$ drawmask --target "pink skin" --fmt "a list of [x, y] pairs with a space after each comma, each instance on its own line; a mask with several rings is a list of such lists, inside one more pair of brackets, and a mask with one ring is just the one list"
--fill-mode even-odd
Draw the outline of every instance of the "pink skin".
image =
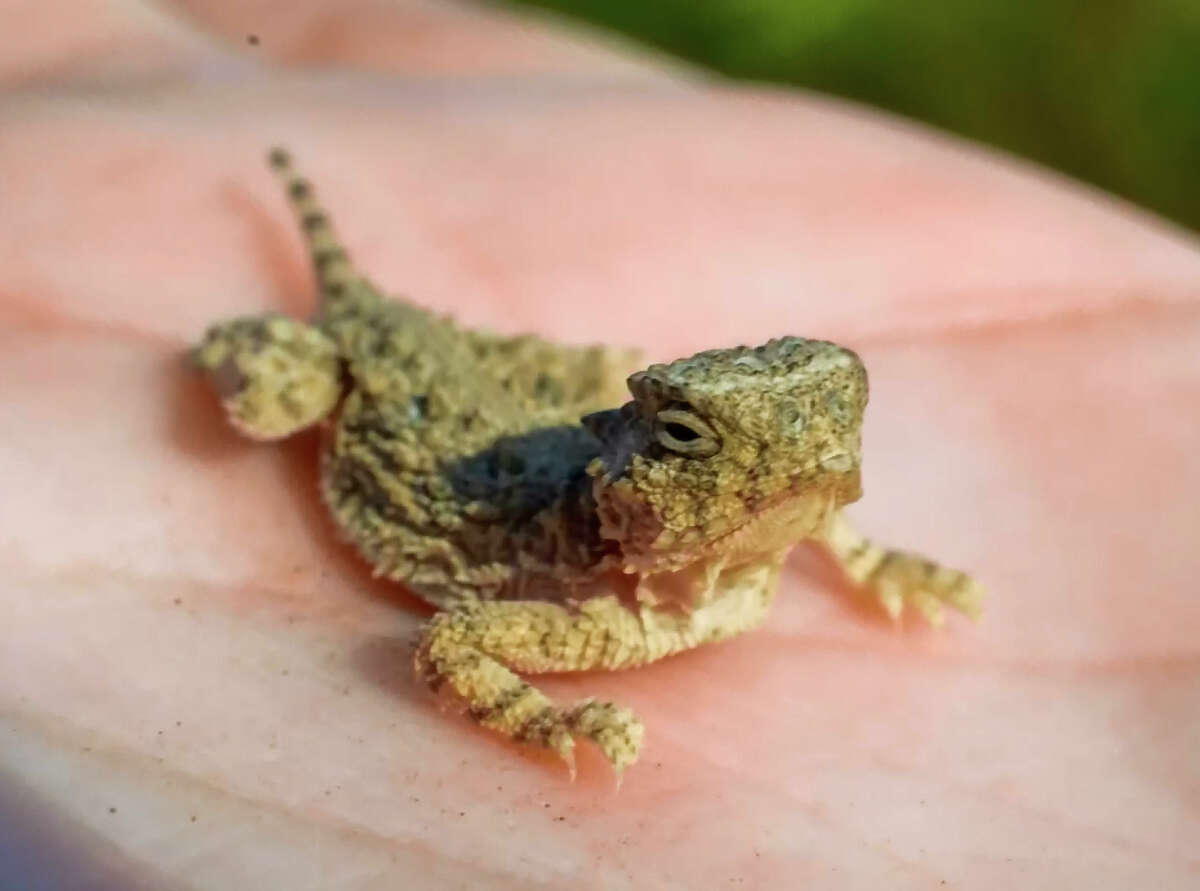
[[[0, 113], [0, 339], [0, 557], [1, 885], [22, 885], [32, 871], [147, 886], [323, 888], [574, 885], [797, 887], [1182, 887], [1198, 881], [1200, 826], [1200, 548], [1200, 251], [1188, 236], [1097, 194], [907, 124], [819, 98], [717, 87], [544, 26], [435, 3], [345, 4], [333, 25], [317, 26], [316, 4], [182, 2], [187, 7], [39, 2], [6, 38]], [[982, 624], [896, 630], [854, 602], [819, 556], [802, 548], [789, 563], [779, 601], [762, 631], [631, 673], [547, 679], [545, 689], [564, 700], [596, 693], [634, 706], [648, 724], [648, 748], [618, 794], [599, 756], [583, 751], [575, 785], [555, 761], [502, 743], [437, 710], [408, 678], [408, 642], [425, 611], [397, 586], [379, 583], [333, 535], [315, 499], [315, 434], [272, 448], [239, 440], [178, 354], [215, 318], [273, 308], [304, 313], [312, 294], [294, 225], [260, 155], [281, 139], [315, 180], [356, 257], [377, 281], [476, 323], [644, 346], [655, 359], [785, 333], [834, 338], [861, 351], [872, 376], [860, 525], [871, 534], [975, 570], [992, 592]]]

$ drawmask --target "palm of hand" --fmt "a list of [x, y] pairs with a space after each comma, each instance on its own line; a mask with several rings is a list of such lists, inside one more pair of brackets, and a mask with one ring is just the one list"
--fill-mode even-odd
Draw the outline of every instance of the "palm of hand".
[[[956, 149], [821, 103], [679, 87], [658, 72], [579, 56], [609, 91], [562, 74], [577, 58], [547, 38], [540, 91], [498, 80], [483, 101], [477, 79], [414, 85], [405, 95], [354, 88], [340, 101], [297, 75], [268, 69], [237, 89], [219, 81], [116, 89], [83, 109], [66, 91], [26, 99], [1, 150], [16, 214], [4, 218], [5, 417], [0, 467], [8, 482], [0, 696], [6, 713], [5, 762], [55, 808], [47, 838], [79, 830], [136, 861], [118, 868], [223, 886], [254, 868], [275, 880], [355, 887], [421, 869], [429, 884], [487, 879], [497, 887], [591, 875], [590, 882], [693, 885], [740, 878], [750, 887], [840, 876], [915, 888], [945, 879], [1005, 888], [1030, 871], [1077, 885], [1183, 884], [1198, 867], [1187, 843], [1197, 830], [1196, 577], [1197, 426], [1183, 406], [1198, 387], [1200, 256], [1189, 242], [1146, 221]], [[793, 559], [774, 613], [761, 632], [633, 673], [546, 682], [558, 700], [601, 691], [635, 707], [653, 728], [644, 761], [616, 796], [595, 759], [569, 787], [550, 761], [518, 753], [439, 715], [408, 679], [408, 641], [423, 613], [396, 587], [378, 583], [332, 536], [315, 497], [314, 438], [264, 450], [238, 441], [177, 355], [213, 317], [273, 308], [302, 313], [309, 286], [284, 207], [255, 162], [266, 143], [301, 139], [348, 240], [379, 281], [483, 325], [644, 346], [657, 358], [786, 332], [834, 337], [860, 349], [872, 374], [860, 526], [975, 569], [993, 592], [981, 626], [899, 633], [850, 609], [817, 557]], [[187, 72], [228, 63], [177, 30], [152, 36]]]

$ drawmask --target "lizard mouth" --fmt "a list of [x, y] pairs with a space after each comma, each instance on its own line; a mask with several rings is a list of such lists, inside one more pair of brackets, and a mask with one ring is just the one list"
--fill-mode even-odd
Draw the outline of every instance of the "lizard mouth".
[[[817, 513], [823, 515], [859, 497], [862, 491], [854, 460], [849, 451], [828, 452], [791, 475], [790, 484], [784, 491], [756, 505], [746, 518], [735, 526], [708, 540], [703, 546], [705, 550], [712, 552], [734, 547], [738, 538], [752, 535], [755, 530], [770, 526], [782, 534], [786, 528], [794, 528], [796, 533], [792, 543], [811, 534], [811, 526]], [[806, 493], [813, 491], [813, 473], [836, 474], [840, 479], [833, 492], [812, 503], [817, 506], [824, 499], [827, 506], [819, 509], [800, 510], [792, 517], [788, 503], [798, 507], [797, 502], [803, 500]]]
[[[648, 511], [615, 512], [609, 516], [615, 521], [611, 530], [602, 530], [602, 536], [619, 543], [627, 571], [658, 572], [678, 569], [701, 558], [722, 556], [736, 560], [791, 546], [803, 539], [822, 535], [828, 515], [840, 507], [856, 500], [862, 493], [854, 450], [842, 448], [828, 450], [793, 468], [774, 495], [764, 496], [747, 491], [741, 494], [745, 514], [726, 528], [705, 533], [702, 527], [690, 532], [681, 529], [663, 538], [661, 521]], [[643, 518], [640, 527], [629, 522], [635, 515]]]

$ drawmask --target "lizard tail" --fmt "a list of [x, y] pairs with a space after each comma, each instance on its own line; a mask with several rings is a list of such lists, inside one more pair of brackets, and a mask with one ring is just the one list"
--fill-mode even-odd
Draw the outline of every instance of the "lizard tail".
[[323, 306], [336, 297], [344, 293], [348, 285], [360, 278], [336, 234], [326, 212], [317, 201], [310, 183], [294, 171], [290, 155], [281, 148], [273, 148], [268, 155], [268, 163], [284, 182], [289, 200], [299, 220], [314, 268]]

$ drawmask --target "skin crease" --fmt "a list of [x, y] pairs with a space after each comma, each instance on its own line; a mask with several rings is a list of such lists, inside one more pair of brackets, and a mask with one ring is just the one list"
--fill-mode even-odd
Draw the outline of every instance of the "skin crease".
[[[431, 4], [346, 5], [336, 30], [316, 28], [312, 5], [189, 3], [186, 8], [52, 3], [7, 37], [0, 159], [7, 213], [0, 215], [0, 467], [7, 499], [0, 517], [0, 764], [19, 792], [0, 796], [5, 819], [36, 829], [64, 868], [103, 887], [339, 887], [780, 887], [1191, 887], [1200, 875], [1200, 713], [1200, 598], [1196, 598], [1200, 426], [1200, 255], [1192, 238], [1075, 187], [896, 122], [817, 99], [704, 85], [499, 14]], [[271, 309], [303, 315], [312, 297], [299, 239], [260, 153], [276, 140], [297, 146], [354, 255], [380, 284], [482, 326], [641, 346], [655, 360], [791, 332], [845, 343], [863, 356], [873, 383], [864, 436], [864, 500], [851, 512], [865, 533], [972, 568], [990, 589], [982, 623], [896, 629], [856, 608], [827, 563], [803, 550], [786, 563], [778, 601], [762, 630], [634, 672], [545, 679], [554, 699], [617, 698], [653, 722], [654, 738], [618, 794], [600, 757], [582, 747], [573, 786], [555, 760], [509, 747], [437, 710], [409, 679], [410, 638], [426, 611], [335, 542], [316, 497], [316, 435], [262, 449], [238, 439], [178, 354], [212, 318]], [[31, 888], [46, 865], [2, 847], [0, 884]]]

